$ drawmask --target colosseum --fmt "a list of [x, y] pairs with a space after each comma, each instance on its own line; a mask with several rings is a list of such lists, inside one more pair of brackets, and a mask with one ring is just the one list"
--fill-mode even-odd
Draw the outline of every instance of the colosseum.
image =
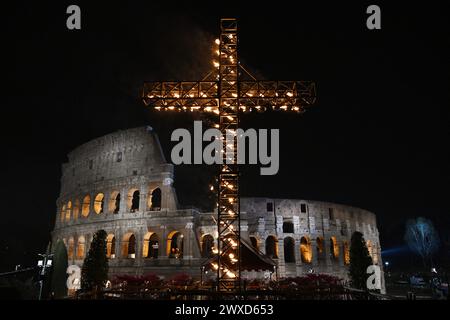
[[[141, 127], [117, 132], [98, 138], [80, 146], [68, 154], [68, 162], [62, 165], [61, 191], [57, 203], [57, 216], [52, 238], [52, 244], [61, 239], [65, 243], [70, 264], [82, 265], [94, 233], [103, 228], [107, 233], [107, 252], [111, 276], [117, 274], [139, 274], [153, 272], [163, 277], [185, 271], [198, 279], [205, 261], [212, 257], [217, 236], [214, 212], [204, 212], [194, 209], [180, 209], [173, 184], [174, 174], [173, 165], [166, 162], [156, 133], [149, 127]], [[245, 253], [256, 257], [255, 262], [243, 266], [243, 278], [291, 277], [313, 272], [332, 274], [344, 279], [348, 278], [349, 250], [350, 238], [354, 231], [362, 231], [374, 263], [382, 268], [379, 235], [374, 214], [362, 209], [333, 203], [295, 199], [241, 198], [241, 236]]]

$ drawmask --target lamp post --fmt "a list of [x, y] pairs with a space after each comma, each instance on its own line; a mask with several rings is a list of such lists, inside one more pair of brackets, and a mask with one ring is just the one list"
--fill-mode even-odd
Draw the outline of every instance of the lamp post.
[[37, 254], [43, 259], [38, 260], [38, 264], [37, 264], [40, 269], [39, 276], [40, 274], [40, 282], [39, 280], [40, 285], [39, 296], [39, 300], [43, 299], [42, 298], [42, 293], [44, 281], [47, 269], [51, 267], [52, 266], [52, 262], [53, 254]]

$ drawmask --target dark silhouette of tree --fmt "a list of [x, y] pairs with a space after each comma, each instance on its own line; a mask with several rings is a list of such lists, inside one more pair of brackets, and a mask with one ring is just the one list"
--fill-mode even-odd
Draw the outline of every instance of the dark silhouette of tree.
[[368, 277], [367, 271], [367, 267], [373, 264], [372, 259], [370, 256], [366, 243], [362, 233], [358, 232], [354, 232], [351, 238], [350, 255], [350, 260], [349, 273], [353, 287], [359, 289], [367, 289], [366, 284]]
[[428, 219], [421, 217], [416, 218], [418, 219], [411, 219], [407, 221], [406, 226], [406, 230], [404, 238], [405, 241], [411, 250], [422, 258], [422, 261], [425, 268], [427, 267], [427, 261], [430, 260], [430, 264], [433, 265], [432, 258], [433, 254], [438, 250], [440, 241], [439, 236], [432, 222]]
[[67, 287], [66, 283], [67, 279], [68, 256], [65, 244], [62, 240], [58, 240], [55, 247], [53, 258], [53, 267], [51, 279], [51, 293], [52, 291], [55, 298], [64, 298], [67, 294]]
[[81, 289], [84, 291], [93, 291], [97, 294], [101, 288], [103, 288], [106, 284], [108, 273], [108, 260], [106, 254], [106, 243], [107, 233], [103, 230], [95, 232], [88, 254], [83, 263], [81, 275]]

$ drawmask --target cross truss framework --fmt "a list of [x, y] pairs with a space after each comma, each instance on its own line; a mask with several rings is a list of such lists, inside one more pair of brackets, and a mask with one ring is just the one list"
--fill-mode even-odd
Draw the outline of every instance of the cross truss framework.
[[[222, 132], [222, 165], [218, 176], [217, 217], [218, 238], [217, 243], [217, 259], [211, 265], [217, 272], [217, 290], [239, 293], [241, 286], [241, 254], [239, 176], [237, 160], [237, 139], [233, 139], [234, 143], [230, 143], [227, 134], [235, 135], [239, 125], [239, 114], [243, 112], [274, 110], [301, 112], [314, 103], [316, 98], [315, 85], [312, 81], [275, 81], [257, 80], [240, 65], [238, 57], [238, 37], [237, 20], [233, 18], [220, 19], [220, 38], [216, 39], [217, 53], [217, 60], [213, 61], [214, 70], [201, 81], [172, 81], [146, 82], [143, 88], [142, 97], [145, 104], [161, 111], [183, 111], [209, 113], [219, 116], [216, 126]], [[251, 79], [244, 81], [244, 75]]]

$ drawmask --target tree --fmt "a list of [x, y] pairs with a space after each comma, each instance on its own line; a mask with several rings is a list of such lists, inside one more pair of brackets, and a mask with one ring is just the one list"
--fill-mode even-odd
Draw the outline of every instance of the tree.
[[66, 283], [67, 279], [68, 257], [66, 247], [62, 240], [58, 240], [55, 247], [53, 258], [53, 268], [51, 282], [51, 292], [53, 292], [55, 298], [64, 298], [67, 294], [67, 288]]
[[351, 238], [350, 255], [350, 259], [349, 274], [352, 282], [352, 286], [359, 289], [366, 289], [366, 282], [368, 277], [367, 273], [367, 267], [373, 264], [372, 259], [367, 248], [366, 243], [362, 233], [358, 232], [354, 232]]
[[440, 240], [437, 232], [432, 222], [428, 219], [421, 217], [416, 218], [408, 220], [406, 224], [406, 230], [404, 238], [405, 241], [411, 250], [422, 258], [422, 261], [425, 268], [427, 267], [427, 260], [432, 258], [432, 256], [438, 249]]
[[97, 293], [101, 288], [105, 287], [108, 276], [108, 260], [106, 254], [106, 239], [107, 235], [104, 230], [100, 230], [95, 233], [88, 253], [83, 263], [81, 275], [81, 289], [84, 291], [91, 291], [93, 290]]

